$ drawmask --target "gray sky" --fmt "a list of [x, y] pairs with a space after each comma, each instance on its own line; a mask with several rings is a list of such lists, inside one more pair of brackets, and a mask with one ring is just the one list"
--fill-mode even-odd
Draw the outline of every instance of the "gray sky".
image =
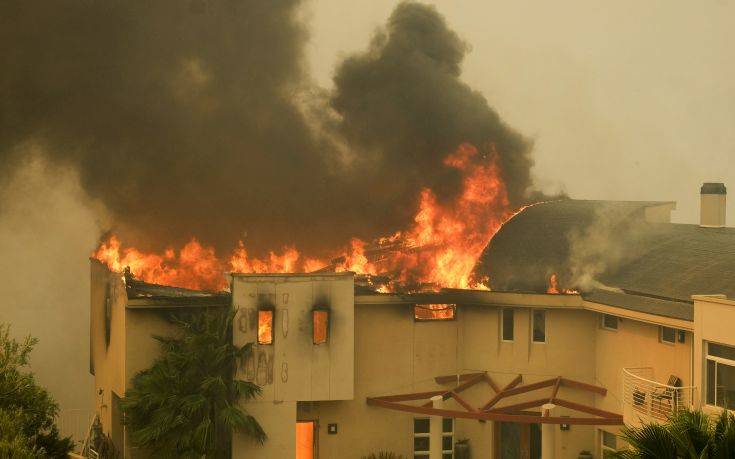
[[[548, 190], [562, 186], [574, 199], [677, 200], [676, 222], [698, 222], [698, 188], [702, 181], [724, 181], [735, 192], [735, 59], [731, 48], [735, 40], [735, 3], [731, 1], [621, 1], [597, 2], [581, 1], [541, 2], [525, 0], [503, 1], [433, 1], [451, 25], [473, 48], [465, 60], [463, 79], [482, 93], [510, 124], [535, 140], [536, 184]], [[312, 35], [307, 52], [310, 71], [319, 84], [329, 88], [334, 64], [345, 55], [365, 47], [375, 28], [383, 24], [397, 2], [385, 0], [358, 1], [320, 0], [310, 4], [307, 14]], [[729, 199], [730, 226], [735, 216], [735, 199]]]

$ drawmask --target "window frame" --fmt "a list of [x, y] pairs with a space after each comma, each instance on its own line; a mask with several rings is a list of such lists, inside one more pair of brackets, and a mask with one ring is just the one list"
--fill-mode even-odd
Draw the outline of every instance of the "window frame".
[[[312, 309], [311, 315], [312, 323], [312, 345], [324, 345], [329, 344], [331, 328], [331, 312], [330, 308], [321, 306], [317, 306]], [[326, 321], [325, 340], [322, 342], [317, 342], [316, 337], [316, 315], [319, 313], [326, 313]]]
[[[259, 346], [274, 346], [275, 340], [275, 333], [276, 315], [275, 308], [271, 306], [262, 306], [257, 309], [257, 316], [256, 341]], [[270, 342], [261, 342], [260, 335], [260, 312], [271, 312], [271, 323]]]
[[[452, 321], [456, 320], [457, 312], [457, 303], [414, 303], [413, 306], [412, 311], [414, 322], [419, 322], [423, 323], [428, 322], [439, 322]], [[418, 309], [431, 310], [431, 308], [426, 306], [431, 306], [434, 305], [442, 305], [447, 306], [443, 309], [435, 309], [439, 311], [446, 310], [451, 310], [452, 312], [451, 317], [447, 317], [421, 318], [417, 317], [416, 310]]]
[[[725, 345], [718, 343], [705, 342], [705, 367], [703, 373], [704, 385], [704, 404], [709, 407], [719, 410], [727, 409], [730, 410], [733, 408], [728, 408], [717, 404], [717, 374], [718, 366], [723, 365], [731, 368], [735, 371], [735, 361], [727, 358], [713, 355], [710, 355], [709, 347], [711, 343], [729, 348], [735, 349], [735, 346]], [[710, 403], [710, 390], [709, 371], [708, 366], [709, 362], [714, 362], [714, 376], [713, 374], [715, 392], [713, 395], [713, 403]]]
[[[447, 454], [451, 458], [453, 458], [454, 448], [454, 441], [455, 423], [453, 418], [442, 418], [442, 441], [445, 438], [451, 438], [452, 450], [446, 450], [442, 448], [442, 455], [443, 459]], [[415, 428], [416, 426], [415, 422], [418, 420], [430, 420], [430, 417], [412, 417], [413, 427], [412, 429], [414, 442], [412, 448], [414, 458], [417, 457], [428, 459], [430, 454], [430, 450], [423, 450], [415, 451], [415, 438], [427, 438], [430, 436], [430, 432], [421, 433], [417, 433]], [[447, 432], [444, 429], [444, 424], [447, 420], [451, 421], [451, 431]]]
[[[660, 325], [659, 328], [659, 341], [664, 344], [672, 345], [676, 345], [677, 337], [678, 333], [676, 328]], [[673, 332], [673, 338], [671, 341], [664, 339], [664, 331], [665, 329], [670, 330]]]
[[[605, 458], [607, 452], [614, 453], [619, 451], [617, 441], [618, 440], [617, 435], [602, 429], [598, 429], [600, 434], [600, 439], [599, 443], [600, 449], [600, 454], [601, 458]], [[605, 438], [606, 434], [613, 436], [615, 446], [613, 447], [609, 446], [605, 444]]]
[[[617, 332], [619, 329], [620, 322], [620, 318], [619, 317], [612, 314], [602, 313], [600, 322], [601, 328], [605, 330]], [[613, 318], [615, 321], [615, 327], [611, 327], [606, 324], [606, 319], [609, 318]]]
[[[514, 342], [515, 332], [515, 308], [502, 308], [500, 316], [500, 325], [501, 341], [504, 342], [510, 343]], [[511, 338], [507, 339], [505, 335], [505, 316], [506, 312], [510, 313], [511, 317], [511, 331], [510, 329]]]
[[[544, 344], [548, 343], [547, 324], [547, 311], [544, 309], [532, 309], [531, 314], [531, 342], [534, 344]], [[543, 341], [536, 340], [535, 333], [536, 317], [536, 313], [543, 313]]]

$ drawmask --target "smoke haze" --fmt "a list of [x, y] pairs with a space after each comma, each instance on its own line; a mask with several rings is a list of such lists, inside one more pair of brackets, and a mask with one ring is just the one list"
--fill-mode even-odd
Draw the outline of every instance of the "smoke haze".
[[31, 141], [42, 146], [53, 163], [76, 169], [85, 192], [101, 201], [111, 213], [113, 228], [128, 243], [156, 249], [194, 237], [227, 251], [242, 237], [257, 252], [292, 244], [309, 251], [331, 249], [353, 237], [370, 238], [401, 228], [411, 221], [421, 187], [433, 187], [441, 199], [449, 199], [460, 189], [456, 172], [442, 167], [441, 159], [466, 140], [476, 143], [486, 153], [496, 147], [514, 202], [520, 203], [529, 184], [529, 144], [505, 125], [481, 95], [460, 81], [460, 67], [467, 48], [434, 8], [414, 3], [400, 4], [366, 51], [347, 58], [337, 69], [333, 95], [313, 86], [304, 68], [303, 45], [308, 36], [299, 15], [300, 1], [121, 1], [101, 2], [10, 0], [0, 5], [0, 100], [0, 161], [12, 165], [18, 145]]

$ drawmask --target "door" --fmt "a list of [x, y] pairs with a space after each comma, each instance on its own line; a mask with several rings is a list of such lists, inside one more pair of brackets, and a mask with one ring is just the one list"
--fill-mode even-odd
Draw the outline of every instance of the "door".
[[298, 421], [296, 425], [296, 459], [317, 459], [316, 448], [316, 421]]
[[506, 422], [495, 422], [495, 456], [500, 459], [541, 459], [541, 430], [539, 424], [526, 424]]

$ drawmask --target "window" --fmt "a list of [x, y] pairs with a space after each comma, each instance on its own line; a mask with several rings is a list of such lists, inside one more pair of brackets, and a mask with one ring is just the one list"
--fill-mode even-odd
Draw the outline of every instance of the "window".
[[707, 368], [706, 375], [706, 402], [707, 404], [729, 409], [735, 409], [735, 347], [728, 346], [712, 343], [708, 343], [706, 361]]
[[608, 314], [603, 314], [602, 317], [602, 328], [610, 330], [617, 330], [618, 328], [618, 317]]
[[545, 322], [545, 310], [534, 310], [532, 314], [532, 338], [533, 342], [540, 343], [546, 343]]
[[274, 334], [273, 324], [274, 320], [274, 309], [258, 309], [258, 329], [257, 342], [261, 345], [269, 345], [273, 344]]
[[414, 317], [416, 321], [452, 320], [455, 318], [456, 306], [455, 304], [416, 304], [414, 307]]
[[675, 329], [668, 327], [660, 326], [660, 341], [665, 343], [674, 344], [676, 341], [676, 336], [677, 334]]
[[514, 341], [514, 309], [502, 309], [501, 315], [502, 323], [502, 341]]
[[600, 430], [600, 441], [601, 457], [604, 458], [609, 457], [613, 453], [617, 451], [617, 437], [613, 434], [604, 430]]
[[[414, 459], [428, 459], [429, 455], [429, 446], [430, 418], [414, 418]], [[452, 418], [442, 418], [442, 459], [453, 459], [453, 431], [454, 423]]]
[[313, 340], [313, 344], [324, 344], [328, 342], [329, 324], [329, 309], [313, 309], [312, 312]]

